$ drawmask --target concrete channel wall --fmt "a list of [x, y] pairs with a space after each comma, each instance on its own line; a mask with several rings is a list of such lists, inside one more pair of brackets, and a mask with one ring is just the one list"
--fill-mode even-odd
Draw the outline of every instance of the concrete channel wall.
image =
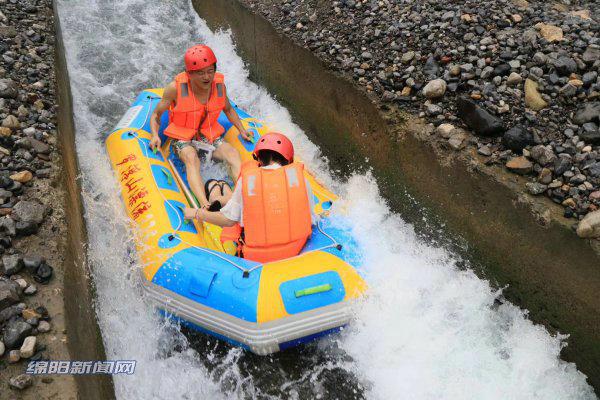
[[[58, 16], [55, 3], [54, 9], [56, 32], [55, 42], [57, 94], [59, 105], [58, 122], [59, 142], [63, 163], [63, 180], [66, 196], [65, 210], [68, 228], [67, 248], [64, 283], [65, 317], [69, 340], [68, 346], [72, 360], [106, 360], [103, 343], [94, 308], [95, 297], [91, 278], [88, 268], [86, 253], [87, 237], [84, 218], [80, 184], [78, 179], [79, 171], [75, 146], [75, 134], [69, 76], [68, 74]], [[115, 398], [112, 377], [108, 375], [76, 375], [79, 399], [98, 399], [107, 400]]]
[[394, 211], [401, 213], [409, 221], [418, 224], [422, 210], [409, 201], [407, 193], [444, 225], [447, 235], [462, 238], [467, 246], [466, 255], [479, 274], [499, 287], [508, 286], [504, 293], [510, 301], [529, 310], [531, 319], [546, 326], [550, 331], [570, 334], [568, 345], [562, 352], [563, 359], [575, 362], [598, 392], [600, 387], [600, 258], [589, 242], [579, 239], [551, 202], [524, 197], [517, 189], [523, 186], [522, 178], [506, 174], [498, 169], [477, 167], [467, 158], [445, 156], [434, 148], [419, 132], [426, 126], [411, 123], [412, 118], [400, 125], [402, 110], [395, 113], [381, 109], [365, 94], [344, 78], [328, 70], [316, 56], [277, 32], [269, 22], [246, 7], [238, 0], [192, 0], [196, 10], [212, 29], [224, 28], [231, 29], [239, 52], [247, 64], [253, 80], [263, 85], [289, 109], [294, 119], [320, 147], [335, 168], [350, 169], [364, 168], [364, 160], [368, 157], [383, 194]]

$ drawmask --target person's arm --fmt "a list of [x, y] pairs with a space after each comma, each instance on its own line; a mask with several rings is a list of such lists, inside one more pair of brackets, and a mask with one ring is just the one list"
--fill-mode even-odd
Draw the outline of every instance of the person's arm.
[[171, 82], [165, 89], [161, 100], [155, 109], [151, 117], [150, 121], [150, 125], [152, 136], [150, 143], [150, 147], [153, 149], [160, 147], [161, 141], [159, 136], [159, 132], [161, 117], [164, 111], [166, 111], [176, 99], [177, 93], [175, 82]]
[[205, 209], [198, 209], [195, 214], [195, 219], [223, 227], [229, 227], [234, 226], [237, 222], [229, 219], [226, 217], [219, 211], [212, 212]]
[[207, 222], [224, 227], [232, 226], [241, 221], [242, 217], [242, 192], [241, 188], [242, 182], [242, 177], [238, 181], [230, 199], [227, 204], [222, 207], [221, 211], [213, 212], [203, 209], [197, 212], [196, 209], [186, 207], [184, 210], [184, 219], [191, 219], [198, 218]]
[[232, 107], [230, 102], [227, 97], [224, 112], [228, 119], [238, 130], [241, 135], [245, 140], [250, 141], [253, 136], [253, 134], [245, 129], [237, 113], [233, 107]]

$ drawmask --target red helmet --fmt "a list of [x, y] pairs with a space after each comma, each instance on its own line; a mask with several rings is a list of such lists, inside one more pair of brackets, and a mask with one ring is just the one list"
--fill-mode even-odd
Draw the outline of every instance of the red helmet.
[[258, 153], [262, 150], [271, 150], [276, 152], [280, 154], [287, 160], [291, 163], [293, 162], [294, 150], [292, 142], [284, 135], [280, 133], [276, 132], [269, 132], [261, 137], [258, 141], [254, 149], [253, 154], [256, 160]]
[[212, 65], [216, 63], [217, 61], [216, 57], [210, 47], [203, 45], [195, 45], [187, 50], [184, 56], [185, 67], [188, 72], [202, 69]]

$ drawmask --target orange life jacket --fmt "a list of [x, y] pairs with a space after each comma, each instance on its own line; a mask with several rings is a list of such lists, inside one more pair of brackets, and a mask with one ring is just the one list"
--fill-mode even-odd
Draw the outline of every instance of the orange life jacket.
[[242, 250], [244, 258], [260, 262], [268, 262], [298, 255], [312, 232], [310, 205], [308, 199], [305, 179], [303, 174], [304, 166], [300, 163], [295, 163], [275, 169], [267, 169], [261, 168], [255, 163], [245, 163], [241, 171], [242, 185], [244, 238]]
[[214, 79], [211, 85], [210, 97], [205, 105], [203, 104], [194, 96], [188, 76], [186, 72], [182, 72], [175, 77], [175, 81], [177, 89], [177, 97], [175, 105], [169, 109], [169, 123], [164, 133], [169, 137], [180, 140], [188, 141], [197, 136], [199, 130], [202, 135], [211, 143], [224, 133], [224, 129], [218, 122], [218, 118], [222, 110], [225, 108], [227, 99], [224, 82], [224, 76], [220, 73], [215, 73]]

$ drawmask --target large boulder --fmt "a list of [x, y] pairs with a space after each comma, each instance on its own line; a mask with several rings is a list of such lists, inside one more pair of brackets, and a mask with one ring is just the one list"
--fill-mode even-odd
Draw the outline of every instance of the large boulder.
[[531, 157], [541, 165], [545, 166], [551, 163], [554, 163], [556, 159], [556, 156], [552, 148], [552, 146], [548, 145], [547, 146], [541, 145], [537, 145], [532, 148], [530, 154], [531, 152]]
[[18, 273], [22, 269], [23, 265], [22, 259], [20, 255], [16, 254], [9, 255], [2, 255], [2, 267], [4, 274], [9, 276]]
[[478, 135], [485, 136], [500, 136], [505, 130], [502, 120], [494, 116], [471, 100], [463, 97], [459, 97], [457, 104], [458, 115], [466, 125]]
[[38, 225], [42, 223], [45, 217], [46, 210], [45, 206], [37, 202], [33, 201], [19, 201], [13, 208], [12, 212], [12, 216], [18, 221], [26, 223], [32, 223]]
[[19, 348], [22, 344], [24, 339], [31, 334], [32, 330], [32, 326], [26, 322], [21, 320], [14, 320], [8, 322], [4, 330], [4, 334], [3, 339], [5, 345], [7, 349], [15, 349]]
[[1, 279], [0, 282], [0, 311], [1, 311], [14, 304], [20, 302], [20, 288], [18, 284], [13, 281], [5, 279]]
[[579, 237], [586, 238], [595, 238], [600, 237], [600, 210], [596, 210], [587, 214], [579, 223], [577, 229], [577, 233]]
[[504, 146], [516, 152], [522, 151], [526, 146], [533, 143], [533, 135], [525, 127], [519, 126], [515, 126], [503, 134], [502, 142]]

